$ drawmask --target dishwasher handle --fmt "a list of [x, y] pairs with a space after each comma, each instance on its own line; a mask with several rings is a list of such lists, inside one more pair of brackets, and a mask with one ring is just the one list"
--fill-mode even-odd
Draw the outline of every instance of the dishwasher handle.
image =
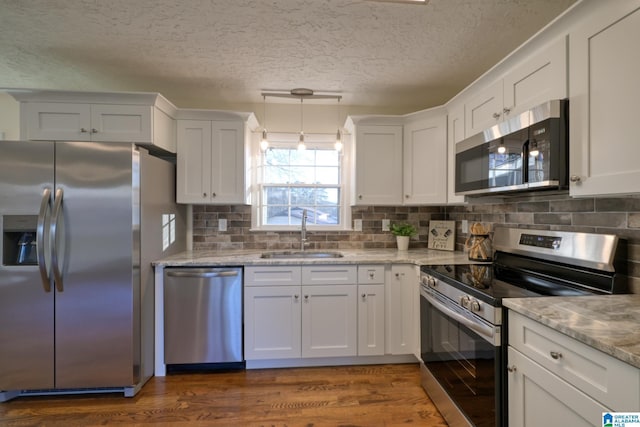
[[204, 278], [227, 277], [231, 277], [238, 276], [239, 272], [236, 270], [211, 270], [195, 269], [193, 270], [170, 270], [166, 272], [167, 276], [172, 277], [195, 278]]

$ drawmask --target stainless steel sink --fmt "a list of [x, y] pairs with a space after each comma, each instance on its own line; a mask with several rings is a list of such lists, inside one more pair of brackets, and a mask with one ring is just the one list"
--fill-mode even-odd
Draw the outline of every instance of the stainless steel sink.
[[274, 251], [272, 252], [265, 252], [261, 254], [261, 258], [274, 259], [304, 258], [339, 258], [343, 257], [343, 254], [339, 252], [325, 251]]

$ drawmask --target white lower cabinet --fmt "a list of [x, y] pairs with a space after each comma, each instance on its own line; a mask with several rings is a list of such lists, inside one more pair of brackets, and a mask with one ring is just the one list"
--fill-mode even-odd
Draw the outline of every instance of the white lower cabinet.
[[357, 355], [357, 266], [337, 265], [334, 266], [245, 266], [244, 316], [245, 322], [245, 359], [250, 360], [350, 356]]
[[366, 356], [383, 355], [385, 352], [385, 337], [386, 333], [385, 328], [386, 323], [385, 308], [385, 265], [360, 265], [358, 268], [358, 301], [357, 305], [358, 313], [358, 356]]
[[548, 425], [569, 426], [575, 427], [586, 426], [601, 426], [602, 412], [611, 411], [598, 402], [545, 369], [512, 347], [508, 348], [509, 367], [513, 372], [509, 373], [508, 385], [509, 389], [509, 426], [514, 427], [522, 426], [533, 427]]
[[314, 285], [302, 287], [303, 298], [302, 303], [302, 357], [318, 357], [355, 356], [357, 352], [357, 330], [356, 287], [355, 283], [348, 285]]
[[508, 379], [508, 407], [509, 427], [532, 427], [544, 425], [602, 426], [602, 412], [618, 411], [623, 412], [636, 411], [640, 406], [640, 370], [531, 319], [509, 311], [509, 339], [507, 373]]
[[[300, 265], [294, 266], [246, 266], [244, 277], [244, 352], [246, 361], [317, 358], [371, 356], [383, 356], [388, 352], [385, 346], [390, 330], [398, 343], [394, 354], [413, 355], [413, 317], [415, 301], [409, 301], [413, 294], [407, 292], [407, 285], [395, 286], [402, 296], [394, 294], [393, 299], [400, 298], [392, 309], [398, 312], [394, 318], [403, 319], [391, 329], [387, 329], [388, 318], [386, 300], [388, 293], [386, 282], [390, 266], [380, 265]], [[415, 267], [398, 265], [399, 277], [406, 278], [408, 283], [415, 274]]]
[[386, 296], [387, 318], [386, 326], [387, 332], [386, 353], [395, 355], [408, 354], [419, 354], [419, 341], [417, 336], [419, 332], [415, 325], [419, 324], [419, 291], [417, 266], [405, 264], [391, 265], [391, 273], [386, 286]]
[[289, 358], [301, 357], [301, 321], [300, 286], [259, 286], [257, 287], [245, 287], [244, 298], [245, 326], [244, 345], [244, 352], [246, 360]]

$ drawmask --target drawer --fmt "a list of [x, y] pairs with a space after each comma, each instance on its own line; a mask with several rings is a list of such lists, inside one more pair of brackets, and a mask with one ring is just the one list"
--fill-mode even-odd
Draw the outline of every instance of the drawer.
[[358, 284], [385, 284], [385, 270], [384, 265], [359, 265], [358, 268]]
[[640, 407], [640, 370], [581, 342], [533, 320], [509, 310], [509, 344], [542, 366], [601, 403], [613, 410], [622, 411]]
[[244, 286], [299, 286], [301, 283], [301, 266], [247, 266], [245, 269]]
[[354, 265], [308, 265], [306, 266], [302, 266], [302, 284], [305, 285], [341, 284], [356, 284], [357, 278], [357, 267]]

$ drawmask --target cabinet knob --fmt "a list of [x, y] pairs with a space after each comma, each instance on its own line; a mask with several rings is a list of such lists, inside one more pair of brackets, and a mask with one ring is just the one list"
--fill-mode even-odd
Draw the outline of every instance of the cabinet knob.
[[299, 299], [299, 295], [297, 294], [295, 294], [294, 297], [294, 299], [298, 300]]
[[511, 366], [507, 366], [507, 371], [511, 373], [517, 372], [516, 371], [517, 369], [515, 365], [509, 365]]
[[363, 300], [366, 299], [366, 295], [364, 292], [361, 296]]
[[309, 295], [305, 295], [304, 298], [306, 300], [310, 299], [309, 298]]
[[216, 192], [212, 193], [212, 197], [216, 198], [214, 197], [216, 197], [216, 193], [214, 193]]
[[407, 193], [405, 196], [406, 199], [409, 199], [410, 197], [409, 193], [408, 195]]
[[358, 195], [358, 199], [361, 200], [362, 200], [363, 196], [362, 195]]
[[499, 119], [501, 116], [501, 114], [497, 112], [495, 113], [493, 113], [492, 117], [495, 119]]
[[511, 110], [511, 108], [509, 108], [505, 107], [504, 109], [503, 107], [503, 113], [505, 114], [509, 114]]
[[576, 183], [581, 181], [581, 177], [577, 175], [571, 175], [570, 177], [570, 181]]
[[94, 128], [92, 128], [91, 131], [92, 134], [98, 133], [98, 130]]
[[80, 131], [82, 133], [86, 133], [88, 132], [86, 128], [81, 128]]
[[207, 193], [205, 193], [207, 192], [203, 193], [203, 198], [206, 198], [207, 197]]
[[550, 355], [554, 360], [558, 360], [558, 359], [562, 358], [562, 353], [553, 351], [550, 351]]
[[400, 277], [400, 273], [395, 273], [395, 277], [398, 278]]
[[375, 274], [372, 272], [369, 273], [369, 277], [372, 281], [374, 278]]

